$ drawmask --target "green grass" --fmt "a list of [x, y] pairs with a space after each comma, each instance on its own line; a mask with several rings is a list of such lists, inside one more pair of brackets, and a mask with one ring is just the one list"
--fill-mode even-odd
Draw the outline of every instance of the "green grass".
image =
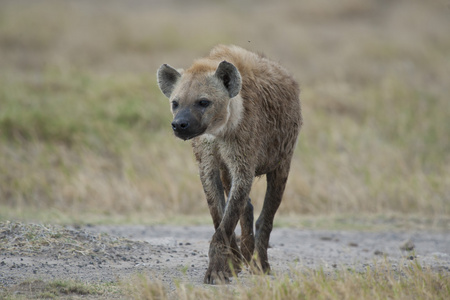
[[[97, 3], [80, 3], [70, 6], [65, 2], [31, 3], [1, 2], [0, 7], [0, 148], [0, 215], [1, 220], [53, 219], [57, 222], [83, 222], [88, 216], [94, 222], [134, 222], [147, 219], [148, 223], [207, 215], [208, 211], [189, 144], [175, 138], [171, 132], [169, 105], [157, 87], [154, 72], [161, 63], [169, 63], [177, 67], [187, 67], [193, 59], [208, 52], [211, 46], [220, 43], [234, 43], [266, 54], [289, 68], [301, 84], [304, 125], [292, 164], [291, 173], [279, 215], [287, 218], [350, 215], [397, 216], [401, 219], [413, 215], [427, 220], [448, 218], [450, 214], [450, 122], [450, 89], [448, 83], [450, 40], [446, 31], [450, 22], [440, 5], [420, 2], [392, 4], [388, 10], [381, 4], [363, 4], [348, 0], [334, 7], [323, 6], [321, 1], [308, 5], [286, 0], [284, 5], [265, 4], [258, 7], [253, 15], [246, 12], [247, 7], [222, 4], [183, 7], [167, 4], [156, 7], [112, 5], [106, 9]], [[251, 196], [257, 211], [261, 208], [265, 185], [264, 179], [256, 179]], [[269, 27], [266, 16], [270, 16], [278, 25]]]

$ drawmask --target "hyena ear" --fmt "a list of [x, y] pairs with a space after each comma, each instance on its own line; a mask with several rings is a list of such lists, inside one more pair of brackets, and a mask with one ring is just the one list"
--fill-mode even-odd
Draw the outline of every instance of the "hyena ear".
[[159, 87], [162, 92], [166, 97], [170, 98], [176, 83], [181, 76], [181, 75], [177, 70], [166, 64], [164, 64], [158, 69], [157, 74], [157, 79]]
[[237, 68], [232, 64], [226, 61], [222, 61], [219, 65], [214, 75], [223, 83], [229, 94], [230, 98], [237, 96], [241, 90], [242, 82], [241, 76]]

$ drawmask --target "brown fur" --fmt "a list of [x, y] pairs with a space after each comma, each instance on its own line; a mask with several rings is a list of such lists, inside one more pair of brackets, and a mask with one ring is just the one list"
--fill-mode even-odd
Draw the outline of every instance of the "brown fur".
[[[182, 75], [174, 73], [172, 68], [164, 64], [158, 72], [158, 81], [163, 92], [179, 105], [174, 110], [174, 132], [183, 139], [192, 139], [192, 147], [199, 166], [200, 176], [216, 231], [211, 242], [209, 254], [210, 262], [204, 281], [211, 284], [228, 281], [232, 272], [229, 263], [233, 263], [236, 272], [240, 269], [239, 263], [243, 257], [246, 262], [252, 261], [254, 251], [257, 258], [255, 263], [264, 273], [270, 270], [267, 254], [268, 243], [273, 224], [273, 220], [280, 203], [288, 176], [291, 160], [300, 128], [302, 123], [298, 85], [285, 69], [278, 64], [256, 54], [235, 46], [227, 46], [219, 45], [213, 49], [208, 57], [197, 60]], [[254, 176], [267, 175], [267, 189], [262, 211], [256, 223], [256, 236], [253, 235], [253, 209], [249, 197]], [[239, 219], [241, 224], [242, 232], [240, 250], [233, 233]], [[211, 102], [205, 109], [197, 99], [207, 99]]]

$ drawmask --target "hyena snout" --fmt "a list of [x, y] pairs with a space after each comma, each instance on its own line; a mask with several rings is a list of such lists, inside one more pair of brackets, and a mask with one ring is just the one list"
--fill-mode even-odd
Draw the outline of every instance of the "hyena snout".
[[175, 136], [184, 140], [187, 140], [202, 134], [205, 130], [195, 118], [189, 113], [184, 113], [180, 112], [180, 113], [176, 115], [171, 125], [174, 132]]
[[171, 125], [172, 125], [172, 129], [176, 132], [182, 132], [188, 130], [190, 124], [188, 120], [186, 119], [177, 119], [179, 120], [174, 120]]

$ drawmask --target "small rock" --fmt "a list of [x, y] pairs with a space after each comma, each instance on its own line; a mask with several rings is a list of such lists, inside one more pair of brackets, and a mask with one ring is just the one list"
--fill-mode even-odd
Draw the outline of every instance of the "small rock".
[[404, 251], [412, 251], [415, 247], [414, 243], [409, 239], [405, 241], [400, 245], [400, 249]]
[[375, 250], [374, 253], [374, 255], [381, 256], [385, 254], [383, 252], [379, 250]]

